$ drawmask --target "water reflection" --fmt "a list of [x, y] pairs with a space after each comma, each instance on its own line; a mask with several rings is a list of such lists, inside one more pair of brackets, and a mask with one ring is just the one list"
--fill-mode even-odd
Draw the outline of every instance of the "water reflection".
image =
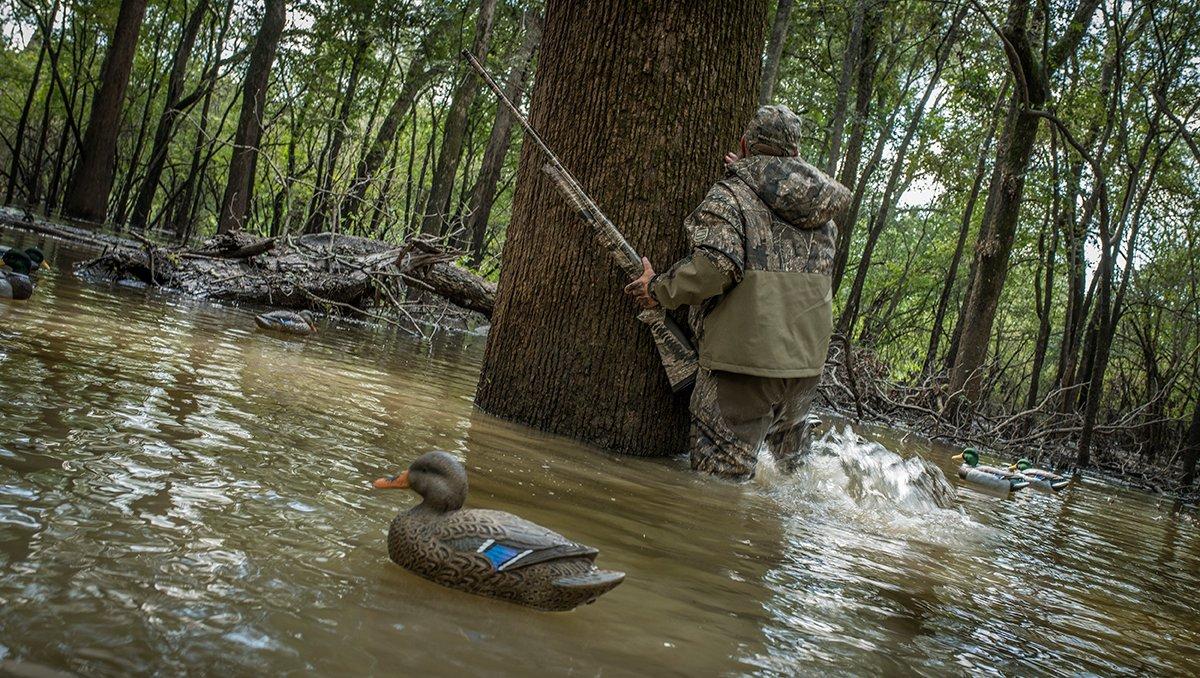
[[[491, 418], [471, 407], [480, 342], [463, 336], [424, 346], [401, 334], [331, 323], [307, 342], [288, 341], [254, 331], [250, 309], [229, 309], [139, 289], [79, 284], [63, 267], [75, 254], [45, 246], [60, 266], [28, 304], [0, 304], [0, 369], [6, 374], [0, 419], [0, 655], [91, 674], [174, 673], [202, 665], [211, 673], [529, 673], [603, 675], [786, 673], [1195, 673], [1200, 548], [1194, 516], [1135, 493], [1084, 482], [1057, 496], [1027, 493], [1001, 500], [958, 487], [947, 450], [880, 431], [859, 431], [884, 448], [850, 438], [835, 424], [812, 463], [796, 478], [742, 486], [698, 477], [681, 461], [617, 457]], [[401, 571], [387, 560], [383, 539], [391, 516], [417, 498], [370, 491], [367, 482], [436, 446], [463, 457], [470, 473], [470, 505], [506, 509], [600, 548], [603, 565], [630, 573], [627, 582], [592, 606], [565, 615], [548, 615], [438, 587]], [[939, 508], [915, 467], [887, 450], [939, 460], [958, 494], [954, 507]]]

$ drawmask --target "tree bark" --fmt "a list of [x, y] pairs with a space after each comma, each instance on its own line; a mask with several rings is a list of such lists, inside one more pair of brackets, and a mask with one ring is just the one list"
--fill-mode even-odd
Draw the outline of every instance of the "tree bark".
[[266, 0], [264, 15], [257, 34], [243, 86], [242, 108], [240, 113], [218, 220], [218, 233], [224, 233], [243, 226], [250, 206], [250, 193], [254, 177], [253, 168], [261, 137], [263, 115], [271, 69], [286, 20], [286, 0]]
[[[472, 198], [467, 228], [471, 236], [471, 265], [478, 267], [484, 258], [488, 223], [496, 193], [496, 189], [510, 145], [511, 130], [515, 120], [507, 107], [498, 104], [496, 115]], [[505, 94], [516, 106], [520, 107], [533, 57], [541, 38], [541, 18], [534, 12], [526, 10], [524, 20], [526, 27], [522, 45], [514, 56], [504, 88]]]
[[200, 28], [208, 11], [208, 0], [199, 0], [188, 19], [173, 58], [164, 107], [157, 124], [145, 175], [140, 186], [130, 218], [130, 225], [138, 229], [145, 228], [165, 165], [176, 118], [181, 112], [178, 106], [186, 79], [188, 66]]
[[[442, 139], [442, 144], [423, 215], [421, 231], [426, 234], [443, 235], [444, 223], [458, 167], [469, 110], [477, 93], [479, 84], [478, 76], [468, 68], [456, 89], [446, 119]], [[490, 44], [497, 0], [482, 0], [476, 21], [472, 52], [481, 63], [485, 60]]]
[[781, 57], [786, 40], [794, 0], [778, 0], [776, 13], [774, 19], [772, 29], [767, 45], [762, 70], [759, 98], [759, 106], [766, 105], [772, 101], [774, 90], [778, 80]]
[[1183, 464], [1181, 484], [1184, 488], [1190, 487], [1194, 481], [1196, 476], [1197, 462], [1200, 457], [1200, 398], [1197, 398], [1190, 426], [1188, 432], [1183, 455]]
[[107, 216], [107, 203], [112, 187], [115, 167], [117, 138], [120, 130], [121, 112], [147, 4], [145, 0], [122, 0], [115, 28], [101, 72], [99, 89], [93, 101], [89, 122], [83, 140], [80, 156], [68, 186], [63, 205], [63, 213], [70, 218], [94, 222], [104, 222]]
[[[677, 3], [666, 0], [550, 0], [532, 103], [532, 123], [614, 223], [620, 224], [632, 246], [663, 268], [687, 251], [681, 222], [721, 174], [721, 157], [755, 108], [766, 0], [732, 3], [716, 0]], [[648, 332], [635, 318], [636, 310], [620, 291], [627, 282], [540, 170], [545, 160], [534, 146], [523, 147], [512, 220], [508, 231], [497, 301], [476, 402], [489, 412], [620, 452], [641, 455], [671, 455], [685, 450], [687, 427], [685, 397], [673, 397]]]

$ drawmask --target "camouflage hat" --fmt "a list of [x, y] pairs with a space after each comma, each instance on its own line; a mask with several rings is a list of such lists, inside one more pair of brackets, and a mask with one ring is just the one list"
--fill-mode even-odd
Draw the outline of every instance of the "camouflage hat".
[[744, 135], [748, 150], [753, 154], [775, 156], [798, 156], [801, 133], [801, 124], [799, 119], [787, 106], [777, 105], [768, 105], [760, 107], [746, 129]]

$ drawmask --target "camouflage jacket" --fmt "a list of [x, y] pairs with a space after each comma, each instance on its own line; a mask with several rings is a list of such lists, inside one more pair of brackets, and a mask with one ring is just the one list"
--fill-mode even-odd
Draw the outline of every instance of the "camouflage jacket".
[[668, 310], [690, 304], [692, 324], [699, 343], [701, 365], [709, 369], [771, 377], [805, 377], [821, 374], [832, 329], [831, 275], [837, 230], [831, 220], [849, 203], [849, 191], [811, 165], [796, 157], [750, 156], [731, 165], [725, 178], [716, 183], [685, 223], [693, 249], [690, 255], [651, 282], [651, 293]]

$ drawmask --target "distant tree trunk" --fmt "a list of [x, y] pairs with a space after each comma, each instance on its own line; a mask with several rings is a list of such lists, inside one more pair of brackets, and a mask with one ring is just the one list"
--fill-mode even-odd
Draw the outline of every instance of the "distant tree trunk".
[[883, 230], [890, 220], [892, 211], [904, 190], [897, 190], [910, 146], [919, 128], [930, 99], [939, 84], [942, 70], [957, 39], [958, 27], [967, 9], [964, 5], [956, 13], [950, 23], [950, 27], [935, 53], [935, 65], [921, 98], [913, 110], [903, 138], [896, 152], [880, 204], [880, 208], [868, 226], [868, 235], [849, 295], [837, 325], [839, 333], [849, 336], [856, 322], [865, 282], [873, 257], [874, 249]]
[[[439, 155], [422, 220], [421, 233], [442, 235], [446, 215], [458, 167], [469, 110], [477, 93], [479, 84], [478, 76], [464, 65], [465, 73], [455, 90], [446, 118]], [[485, 59], [490, 45], [497, 0], [482, 0], [476, 21], [472, 52], [482, 63]]]
[[[505, 106], [497, 104], [497, 112], [472, 197], [467, 229], [471, 236], [471, 265], [477, 268], [484, 258], [487, 228], [500, 176], [510, 145], [511, 130], [515, 121], [512, 115]], [[526, 27], [522, 44], [513, 58], [504, 88], [505, 94], [515, 105], [520, 106], [533, 57], [541, 38], [541, 19], [534, 11], [526, 10], [524, 20]]]
[[[17, 125], [13, 141], [11, 161], [4, 203], [11, 204], [18, 184], [22, 176], [21, 158], [26, 134], [29, 116], [38, 90], [43, 65], [51, 44], [52, 35], [49, 30], [41, 29], [39, 33], [39, 50], [34, 70]], [[55, 0], [52, 5], [45, 26], [53, 27], [59, 2]], [[37, 165], [31, 165], [27, 175], [33, 175], [41, 171]], [[26, 200], [35, 197], [27, 193]], [[43, 122], [42, 131], [43, 137], [45, 125]], [[34, 184], [26, 180], [27, 185]]]
[[286, 20], [286, 0], [266, 0], [264, 16], [255, 40], [243, 86], [242, 107], [235, 135], [226, 184], [218, 219], [218, 233], [223, 233], [243, 226], [249, 210], [254, 168], [262, 131], [262, 119], [271, 69]]
[[1028, 29], [1030, 0], [1012, 0], [1003, 30], [1012, 69], [1021, 72], [1021, 81], [1012, 99], [997, 155], [989, 196], [975, 250], [975, 276], [960, 323], [962, 330], [950, 382], [950, 392], [961, 391], [968, 401], [977, 401], [981, 386], [980, 369], [985, 361], [999, 301], [1006, 281], [1024, 189], [1026, 175], [1038, 129], [1039, 118], [1027, 112], [1027, 108], [1041, 109], [1048, 97], [1050, 77], [1078, 48], [1100, 0], [1081, 0], [1070, 26], [1050, 50], [1045, 64], [1036, 52]]
[[357, 166], [355, 176], [342, 202], [341, 213], [344, 221], [353, 222], [360, 208], [367, 190], [376, 177], [385, 162], [405, 119], [428, 83], [441, 70], [428, 64], [433, 41], [441, 32], [446, 24], [438, 24], [427, 32], [425, 38], [407, 67], [400, 93], [389, 108], [365, 154]]
[[[929, 375], [933, 374], [938, 355], [940, 342], [944, 329], [945, 318], [954, 289], [978, 199], [987, 170], [987, 159], [995, 137], [999, 119], [995, 112], [999, 107], [1005, 96], [1008, 84], [1008, 79], [1001, 89], [997, 103], [989, 113], [990, 123], [986, 137], [978, 150], [978, 160], [960, 225], [956, 246], [949, 265], [939, 298], [924, 365], [923, 373]], [[956, 349], [956, 341], [949, 350], [952, 354]]]
[[765, 58], [763, 63], [759, 96], [759, 105], [766, 105], [772, 102], [774, 90], [778, 80], [781, 57], [787, 38], [788, 29], [794, 0], [778, 0], [776, 13], [774, 19], [771, 33], [767, 44]]
[[850, 24], [850, 28], [842, 58], [840, 78], [834, 108], [829, 122], [828, 153], [826, 160], [825, 170], [828, 175], [835, 176], [840, 155], [849, 95], [854, 79], [855, 73], [861, 65], [861, 48], [865, 9], [868, 0], [858, 0], [855, 4]]
[[[613, 222], [619, 224], [633, 247], [663, 268], [687, 251], [682, 222], [721, 173], [721, 154], [738, 135], [755, 107], [766, 1], [550, 0], [532, 102], [532, 122]], [[624, 453], [668, 456], [686, 449], [686, 398], [672, 396], [648, 332], [635, 318], [636, 308], [620, 293], [626, 278], [594, 241], [540, 169], [545, 159], [532, 145], [524, 145], [498, 294], [476, 402], [489, 412]]]
[[130, 217], [130, 226], [140, 229], [145, 227], [156, 195], [165, 165], [176, 118], [181, 112], [178, 105], [182, 96], [190, 60], [200, 28], [208, 11], [208, 0], [198, 0], [183, 29], [179, 43], [174, 54], [163, 111], [159, 117], [144, 178], [139, 189]]
[[63, 205], [63, 212], [67, 217], [94, 222], [104, 222], [107, 216], [107, 204], [113, 183], [117, 138], [120, 130], [121, 112], [147, 4], [145, 0], [122, 0], [115, 29], [101, 70], [99, 90], [93, 100], [89, 122], [84, 137], [80, 156], [68, 186]]
[[[355, 101], [363, 63], [370, 43], [368, 39], [369, 31], [364, 28], [351, 61], [351, 68], [338, 115], [333, 122], [333, 132], [324, 172], [320, 179], [313, 199], [314, 205], [305, 231], [309, 233], [316, 233], [324, 229], [327, 216], [327, 204], [333, 185], [342, 149], [349, 127], [349, 120]], [[335, 224], [340, 224], [340, 220], [335, 214]]]
[[[862, 188], [858, 183], [859, 165], [865, 140], [874, 90], [873, 85], [879, 58], [877, 54], [878, 32], [881, 20], [881, 11], [873, 4], [864, 18], [863, 35], [858, 62], [858, 72], [855, 85], [856, 93], [855, 113], [847, 145], [847, 152], [842, 164], [839, 181], [856, 194], [855, 202], [861, 204]], [[837, 216], [838, 237], [832, 276], [832, 288], [836, 292], [840, 285], [849, 255], [852, 225], [857, 218], [857, 210], [848, 210]]]

